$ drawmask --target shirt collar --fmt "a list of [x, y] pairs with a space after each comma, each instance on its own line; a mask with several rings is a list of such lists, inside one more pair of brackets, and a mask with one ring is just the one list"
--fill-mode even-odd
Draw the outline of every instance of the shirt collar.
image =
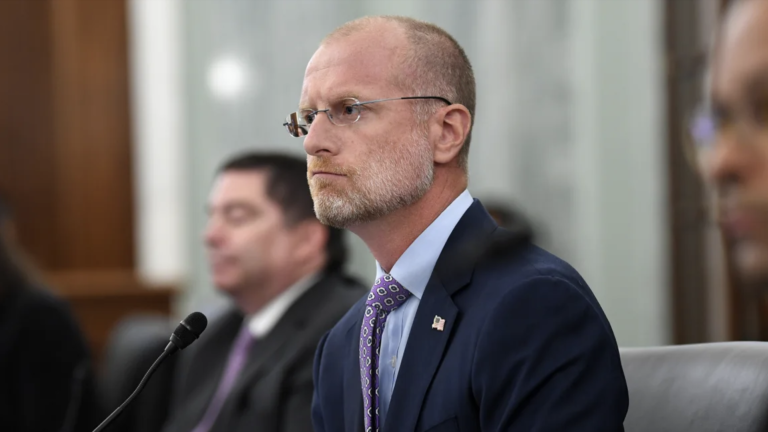
[[[389, 274], [393, 276], [398, 282], [416, 297], [421, 299], [433, 270], [445, 244], [456, 225], [474, 201], [468, 190], [465, 190], [428, 226], [406, 250], [397, 261]], [[377, 279], [387, 274], [376, 261], [376, 275]]]
[[255, 313], [245, 318], [251, 334], [256, 339], [263, 337], [271, 331], [294, 302], [320, 279], [320, 275], [316, 273], [303, 278], [291, 286], [276, 297]]

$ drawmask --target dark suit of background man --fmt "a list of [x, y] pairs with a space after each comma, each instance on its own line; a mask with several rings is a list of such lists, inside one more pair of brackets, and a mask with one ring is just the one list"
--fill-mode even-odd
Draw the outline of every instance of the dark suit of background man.
[[746, 284], [764, 289], [768, 284], [768, 1], [744, 0], [735, 3], [728, 12], [714, 46], [711, 59], [706, 101], [692, 125], [692, 131], [702, 172], [717, 192], [719, 219], [727, 237], [736, 270]]
[[316, 432], [379, 430], [394, 432], [426, 431], [585, 432], [620, 431], [628, 406], [628, 394], [616, 342], [609, 324], [593, 294], [575, 270], [561, 260], [527, 242], [501, 259], [478, 259], [471, 257], [494, 240], [510, 236], [467, 191], [468, 147], [475, 102], [475, 85], [471, 66], [461, 47], [446, 33], [435, 26], [406, 18], [373, 16], [349, 23], [327, 37], [310, 61], [305, 74], [299, 110], [285, 120], [290, 134], [303, 137], [316, 213], [325, 224], [348, 228], [364, 240], [379, 265], [373, 287], [320, 342], [316, 356], [313, 419]]
[[305, 432], [311, 430], [310, 407], [313, 389], [312, 376], [312, 357], [319, 339], [366, 290], [342, 273], [346, 252], [340, 230], [327, 228], [316, 219], [306, 180], [306, 161], [294, 157], [266, 154], [248, 154], [231, 159], [219, 172], [209, 198], [205, 239], [214, 285], [232, 299], [235, 307], [213, 321], [201, 338], [184, 356], [188, 363], [182, 365], [171, 418], [165, 428], [165, 432], [203, 432], [207, 431], [236, 432]]

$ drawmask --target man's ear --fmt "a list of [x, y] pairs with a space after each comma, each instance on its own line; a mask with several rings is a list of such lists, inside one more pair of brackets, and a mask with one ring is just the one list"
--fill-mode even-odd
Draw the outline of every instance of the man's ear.
[[453, 104], [438, 111], [433, 118], [433, 122], [430, 131], [436, 135], [434, 147], [434, 161], [440, 164], [444, 164], [456, 159], [468, 136], [471, 128], [471, 115], [467, 108], [460, 104]]

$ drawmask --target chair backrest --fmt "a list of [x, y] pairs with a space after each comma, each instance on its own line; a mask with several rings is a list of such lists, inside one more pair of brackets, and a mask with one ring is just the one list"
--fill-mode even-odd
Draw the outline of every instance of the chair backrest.
[[756, 342], [725, 342], [646, 348], [621, 348], [622, 362], [629, 390], [629, 410], [625, 422], [625, 432], [721, 432], [768, 432], [768, 343]]
[[[122, 320], [112, 333], [106, 349], [100, 382], [100, 388], [105, 406], [111, 413], [134, 391], [145, 374], [152, 364], [163, 351], [168, 342], [172, 330], [169, 317], [157, 315], [136, 315]], [[175, 360], [176, 356], [171, 356], [158, 368], [142, 392], [110, 427], [110, 431], [118, 432], [156, 432], [160, 431], [168, 415], [173, 383]]]

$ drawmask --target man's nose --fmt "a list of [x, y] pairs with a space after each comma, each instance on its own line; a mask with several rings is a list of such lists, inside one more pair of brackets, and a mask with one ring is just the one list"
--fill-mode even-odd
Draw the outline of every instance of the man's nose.
[[336, 154], [338, 149], [334, 139], [332, 139], [334, 128], [338, 128], [330, 120], [326, 112], [317, 115], [314, 121], [311, 125], [307, 134], [304, 139], [304, 149], [307, 154], [313, 156], [327, 156]]
[[742, 142], [746, 139], [741, 133], [733, 133], [719, 139], [714, 144], [708, 156], [706, 156], [704, 169], [705, 173], [709, 180], [716, 184], [720, 184], [731, 183], [734, 178], [742, 177], [747, 169], [750, 162], [754, 157], [749, 150], [751, 143]]

